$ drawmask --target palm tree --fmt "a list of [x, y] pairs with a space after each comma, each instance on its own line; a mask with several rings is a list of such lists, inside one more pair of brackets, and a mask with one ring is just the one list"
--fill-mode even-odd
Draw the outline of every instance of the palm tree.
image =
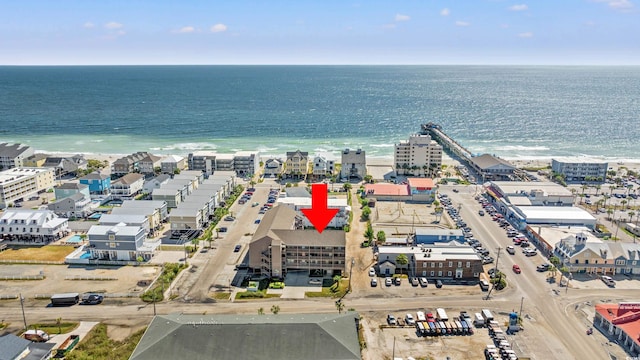
[[264, 315], [264, 308], [262, 307], [261, 306], [258, 310], [258, 315]]
[[397, 265], [398, 264], [401, 268], [401, 274], [402, 272], [402, 267], [406, 266], [409, 262], [408, 257], [404, 254], [399, 254], [396, 258]]
[[601, 185], [596, 185], [595, 187], [596, 191], [595, 196], [598, 196], [598, 194], [601, 188]]
[[381, 230], [382, 231], [378, 231], [376, 238], [377, 242], [382, 243], [384, 243], [386, 240], [386, 234], [385, 232]]
[[271, 311], [272, 313], [277, 315], [279, 313], [280, 309], [279, 305], [274, 305], [271, 307]]
[[369, 242], [372, 242], [375, 236], [375, 233], [369, 221], [367, 224], [367, 228], [364, 233], [365, 239], [366, 237]]
[[612, 219], [611, 216], [614, 212], [614, 210], [610, 208], [609, 207], [606, 211], [608, 215], [608, 220], [611, 220]]
[[335, 302], [336, 309], [338, 310], [339, 314], [344, 310], [344, 305], [341, 300], [339, 300]]
[[626, 209], [626, 205], [628, 202], [628, 201], [623, 199], [621, 202], [621, 203], [623, 207], [623, 209]]
[[61, 317], [57, 317], [55, 322], [59, 329], [59, 334], [61, 334], [61, 329], [62, 319]]

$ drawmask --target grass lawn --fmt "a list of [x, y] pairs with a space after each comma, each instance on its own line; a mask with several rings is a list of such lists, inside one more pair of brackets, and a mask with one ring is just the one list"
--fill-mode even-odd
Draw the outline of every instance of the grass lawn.
[[60, 327], [54, 323], [42, 323], [38, 324], [38, 323], [29, 325], [28, 329], [37, 329], [42, 330], [49, 334], [65, 334], [70, 332], [74, 330], [78, 327], [79, 323], [77, 322], [61, 322]]
[[330, 297], [337, 298], [341, 297], [345, 294], [348, 289], [348, 279], [343, 279], [340, 281], [339, 288], [333, 285], [329, 286], [323, 286], [321, 292], [306, 292], [305, 295], [307, 297]]
[[74, 249], [74, 246], [51, 245], [35, 246], [10, 246], [5, 250], [0, 253], [0, 260], [26, 260], [49, 261], [64, 261], [65, 257], [71, 253]]
[[107, 335], [107, 326], [104, 324], [98, 324], [89, 332], [85, 338], [81, 340], [74, 350], [64, 357], [68, 360], [95, 360], [99, 359], [120, 360], [127, 360], [133, 352], [136, 346], [144, 333], [145, 328], [128, 337], [122, 342], [112, 340]]
[[210, 293], [210, 297], [216, 300], [229, 300], [231, 293], [227, 292], [216, 292], [214, 293]]

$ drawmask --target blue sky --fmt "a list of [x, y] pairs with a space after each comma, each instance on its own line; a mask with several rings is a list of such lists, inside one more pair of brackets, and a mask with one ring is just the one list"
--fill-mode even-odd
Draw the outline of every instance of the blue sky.
[[640, 6], [633, 0], [537, 0], [519, 1], [485, 0], [380, 0], [340, 1], [336, 0], [200, 1], [129, 0], [101, 1], [79, 0], [0, 0], [0, 65], [61, 64], [353, 64], [640, 64]]

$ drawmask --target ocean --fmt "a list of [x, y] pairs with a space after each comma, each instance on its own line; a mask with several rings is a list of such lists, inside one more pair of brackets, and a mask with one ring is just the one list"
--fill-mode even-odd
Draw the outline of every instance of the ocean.
[[185, 155], [194, 150], [215, 150], [221, 152], [252, 150], [280, 156], [291, 150], [338, 152], [345, 148], [363, 148], [369, 156], [393, 159], [393, 145], [419, 130], [422, 123], [435, 122], [473, 153], [490, 153], [509, 159], [542, 159], [557, 156], [585, 156], [619, 161], [640, 159], [640, 67], [498, 66], [86, 66], [32, 67], [0, 66], [0, 142], [24, 143], [45, 152], [123, 154], [139, 151]]

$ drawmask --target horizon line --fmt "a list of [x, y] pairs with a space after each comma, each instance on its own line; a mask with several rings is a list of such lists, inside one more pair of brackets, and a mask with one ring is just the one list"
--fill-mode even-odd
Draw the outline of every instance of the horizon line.
[[535, 63], [439, 63], [388, 63], [384, 64], [374, 63], [287, 63], [266, 63], [262, 64], [254, 63], [223, 63], [219, 64], [203, 63], [150, 63], [146, 64], [142, 63], [85, 64], [76, 64], [70, 63], [68, 64], [0, 64], [0, 67], [32, 67], [45, 66], [49, 67], [90, 66], [102, 67], [111, 66], [548, 66], [571, 67], [592, 67], [596, 66], [601, 67], [633, 67], [640, 66], [640, 63], [589, 64]]

